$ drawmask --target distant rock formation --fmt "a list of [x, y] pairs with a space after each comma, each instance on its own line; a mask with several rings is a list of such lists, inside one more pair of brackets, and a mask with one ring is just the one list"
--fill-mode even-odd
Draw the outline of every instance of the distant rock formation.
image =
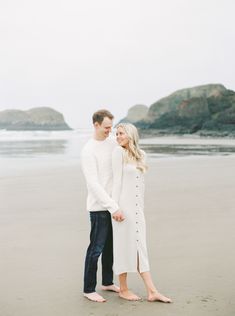
[[178, 107], [183, 101], [188, 100], [195, 98], [201, 98], [206, 99], [213, 96], [216, 97], [226, 92], [226, 88], [220, 84], [208, 84], [210, 85], [205, 85], [179, 90], [166, 97], [161, 99], [150, 106], [147, 117], [146, 119], [152, 122], [158, 118], [163, 114], [167, 112], [177, 110]]
[[62, 114], [49, 107], [37, 107], [39, 108], [34, 108], [27, 111], [15, 110], [5, 110], [0, 112], [0, 129], [13, 130], [72, 130], [65, 121]]
[[235, 92], [227, 89], [222, 84], [210, 84], [201, 86], [179, 90], [166, 97], [161, 99], [150, 106], [146, 116], [141, 120], [136, 121], [135, 123], [140, 129], [142, 135], [173, 134], [191, 134], [196, 133], [200, 135], [217, 136], [235, 136]]
[[148, 106], [139, 104], [132, 107], [128, 110], [128, 113], [126, 117], [119, 122], [127, 122], [134, 123], [141, 120], [145, 118], [148, 112]]

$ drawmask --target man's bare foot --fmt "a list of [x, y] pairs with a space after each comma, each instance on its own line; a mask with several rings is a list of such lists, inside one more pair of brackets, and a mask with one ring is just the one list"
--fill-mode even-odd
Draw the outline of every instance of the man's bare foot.
[[91, 292], [93, 293], [84, 293], [84, 297], [85, 297], [90, 300], [94, 302], [101, 302], [99, 303], [103, 302], [107, 302], [106, 301], [102, 296], [95, 292]]
[[166, 303], [171, 303], [172, 301], [171, 299], [166, 297], [160, 293], [159, 292], [155, 292], [148, 295], [148, 300], [149, 302], [153, 302], [158, 301]]
[[132, 292], [128, 290], [124, 291], [120, 291], [119, 293], [119, 297], [130, 301], [137, 301], [142, 299], [136, 295]]
[[114, 284], [112, 285], [105, 286], [103, 285], [101, 286], [101, 290], [108, 291], [112, 291], [118, 293], [119, 293], [120, 289], [119, 287]]

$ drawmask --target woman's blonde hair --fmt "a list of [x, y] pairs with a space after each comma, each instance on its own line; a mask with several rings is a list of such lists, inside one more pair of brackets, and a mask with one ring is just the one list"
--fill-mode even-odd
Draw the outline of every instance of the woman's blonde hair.
[[139, 144], [139, 136], [137, 128], [132, 124], [130, 123], [121, 123], [116, 126], [117, 130], [119, 127], [123, 128], [128, 137], [129, 143], [127, 148], [123, 148], [125, 149], [124, 154], [124, 162], [128, 163], [129, 162], [135, 162], [137, 163], [137, 167], [141, 172], [145, 172], [147, 170], [147, 166], [146, 166], [144, 157], [145, 153], [140, 149]]

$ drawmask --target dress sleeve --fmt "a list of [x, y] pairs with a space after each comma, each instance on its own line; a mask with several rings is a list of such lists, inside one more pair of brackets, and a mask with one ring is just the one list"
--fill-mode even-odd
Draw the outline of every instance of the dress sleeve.
[[95, 197], [100, 204], [103, 208], [108, 210], [111, 214], [118, 210], [118, 206], [116, 202], [111, 198], [100, 184], [98, 179], [97, 168], [95, 159], [93, 155], [87, 154], [82, 153], [81, 160], [82, 164], [82, 168], [86, 181], [88, 189]]
[[113, 151], [112, 156], [112, 164], [113, 178], [112, 197], [115, 202], [119, 204], [120, 195], [121, 193], [122, 183], [123, 163], [123, 150], [121, 146], [117, 146]]

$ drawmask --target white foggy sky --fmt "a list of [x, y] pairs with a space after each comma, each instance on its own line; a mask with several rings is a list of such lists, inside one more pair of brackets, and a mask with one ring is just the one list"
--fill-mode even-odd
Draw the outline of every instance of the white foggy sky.
[[231, 0], [101, 0], [42, 0], [38, 1], [28, 0], [0, 0], [0, 110], [9, 109], [27, 109], [38, 106], [50, 106], [63, 113], [67, 122], [73, 127], [90, 127], [92, 113], [99, 108], [106, 108], [112, 111], [117, 121], [126, 115], [128, 109], [135, 104], [144, 104], [148, 106], [159, 99], [179, 89], [209, 83], [221, 83], [230, 89], [235, 90], [234, 62], [235, 50], [235, 2]]

